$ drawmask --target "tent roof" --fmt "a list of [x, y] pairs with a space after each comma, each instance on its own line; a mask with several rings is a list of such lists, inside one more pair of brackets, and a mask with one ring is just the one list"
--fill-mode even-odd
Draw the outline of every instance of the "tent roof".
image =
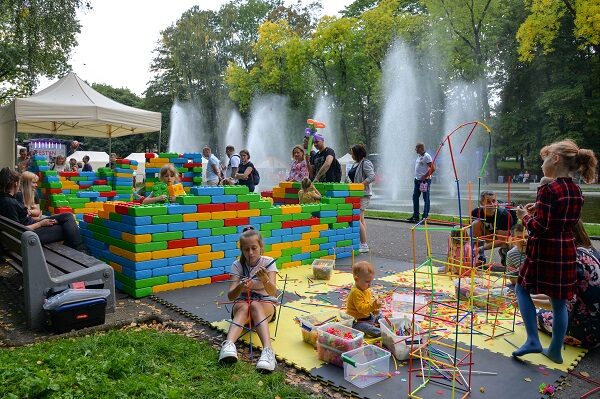
[[340, 158], [338, 158], [338, 162], [343, 163], [349, 163], [354, 162], [354, 161], [351, 154], [347, 153], [345, 155]]
[[0, 109], [0, 124], [16, 121], [18, 125], [16, 131], [26, 133], [48, 133], [58, 135], [69, 135], [93, 137], [119, 137], [134, 134], [153, 132], [161, 130], [161, 114], [157, 112], [146, 111], [121, 104], [102, 95], [93, 89], [78, 77], [75, 73], [71, 72], [47, 88], [27, 98], [17, 98], [7, 106]]

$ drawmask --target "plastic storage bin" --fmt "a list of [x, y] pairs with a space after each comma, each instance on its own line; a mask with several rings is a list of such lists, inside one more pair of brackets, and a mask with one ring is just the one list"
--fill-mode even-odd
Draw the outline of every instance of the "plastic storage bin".
[[373, 345], [367, 345], [344, 353], [343, 352], [342, 357], [344, 365], [344, 378], [351, 383], [360, 388], [364, 388], [390, 377], [389, 368], [390, 352]]
[[364, 338], [364, 333], [338, 323], [329, 323], [322, 326], [318, 327], [317, 346], [318, 359], [343, 368], [342, 354], [362, 346]]
[[312, 264], [313, 276], [315, 279], [326, 280], [330, 280], [332, 272], [335, 264], [335, 260], [331, 259], [315, 259]]
[[353, 322], [353, 318], [344, 312], [334, 310], [325, 312], [312, 314], [306, 316], [298, 317], [297, 320], [300, 325], [303, 341], [311, 345], [316, 348], [317, 336], [317, 328], [322, 325], [329, 323], [338, 323], [351, 328]]
[[419, 334], [423, 331], [417, 324], [415, 330], [416, 334], [412, 337], [412, 320], [405, 317], [402, 318], [380, 319], [380, 323], [382, 343], [398, 360], [405, 360], [409, 358], [410, 354], [411, 341], [416, 340], [420, 340], [417, 342], [424, 343], [428, 338], [428, 334]]

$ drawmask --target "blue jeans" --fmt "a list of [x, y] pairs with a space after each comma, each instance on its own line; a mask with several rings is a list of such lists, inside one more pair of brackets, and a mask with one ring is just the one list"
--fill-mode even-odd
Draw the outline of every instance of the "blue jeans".
[[353, 324], [352, 328], [363, 332], [366, 336], [371, 337], [380, 337], [381, 333], [379, 325], [379, 316], [376, 317], [372, 315], [365, 319], [355, 320]]
[[413, 201], [413, 213], [412, 217], [418, 219], [419, 217], [419, 198], [422, 193], [423, 195], [424, 205], [423, 218], [427, 218], [430, 208], [430, 193], [431, 179], [427, 179], [423, 182], [427, 183], [427, 192], [421, 192], [420, 189], [421, 180], [416, 179], [414, 180]]

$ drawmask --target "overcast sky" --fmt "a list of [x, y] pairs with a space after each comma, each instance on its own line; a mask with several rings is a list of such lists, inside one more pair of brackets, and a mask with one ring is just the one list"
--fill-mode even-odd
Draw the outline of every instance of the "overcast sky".
[[[103, 83], [119, 88], [124, 86], [139, 95], [143, 93], [150, 78], [149, 66], [161, 31], [173, 23], [187, 10], [197, 4], [203, 9], [217, 10], [228, 0], [178, 0], [158, 1], [136, 0], [92, 0], [93, 10], [79, 14], [82, 27], [77, 46], [72, 53], [70, 61], [74, 72], [90, 83]], [[354, 0], [323, 0], [323, 13], [327, 15], [335, 15]], [[40, 82], [38, 89], [42, 89], [51, 83], [45, 79]]]

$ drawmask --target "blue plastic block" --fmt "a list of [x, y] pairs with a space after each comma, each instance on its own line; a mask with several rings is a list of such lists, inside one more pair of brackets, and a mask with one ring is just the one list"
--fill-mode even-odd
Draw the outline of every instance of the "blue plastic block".
[[198, 278], [209, 277], [221, 274], [225, 273], [224, 272], [224, 267], [218, 267], [216, 268], [206, 269], [198, 271]]
[[337, 234], [335, 230], [322, 230], [320, 234], [321, 237], [328, 237], [335, 236]]
[[[290, 241], [295, 242], [293, 241], [298, 241], [302, 239], [302, 235], [300, 234], [292, 234], [288, 236], [292, 238], [290, 238]], [[286, 241], [282, 239], [284, 238], [281, 239], [284, 241]]]
[[291, 235], [292, 233], [292, 229], [290, 228], [284, 228], [282, 229], [276, 229], [272, 230], [272, 236], [278, 236]]
[[152, 224], [152, 218], [149, 216], [140, 216], [136, 217], [127, 215], [121, 215], [121, 222], [127, 224], [137, 226], [145, 225], [149, 225]]
[[249, 220], [250, 225], [260, 224], [264, 223], [268, 223], [271, 222], [272, 218], [271, 216], [258, 216], [254, 217], [250, 217]]
[[292, 228], [292, 233], [295, 234], [300, 234], [310, 232], [311, 230], [310, 226], [299, 226], [301, 227], [296, 227]]
[[181, 265], [173, 265], [175, 266], [171, 266], [160, 268], [156, 268], [151, 271], [153, 277], [167, 275], [179, 273], [183, 273], [183, 266]]
[[97, 202], [107, 202], [108, 200], [108, 198], [106, 197], [99, 197], [94, 200]]
[[191, 238], [206, 237], [210, 237], [212, 233], [210, 229], [195, 229], [193, 230], [187, 230], [183, 232], [183, 238]]
[[345, 253], [340, 253], [335, 256], [339, 259], [348, 258], [352, 256], [353, 255], [349, 252], [343, 252]]
[[92, 247], [103, 250], [109, 249], [107, 244], [93, 238], [84, 235], [83, 238], [84, 242], [87, 247]]
[[147, 177], [155, 177], [154, 174], [156, 174], [160, 172], [160, 168], [152, 168], [146, 167], [145, 169], [145, 173]]
[[182, 255], [184, 256], [180, 256], [169, 258], [168, 261], [169, 266], [180, 265], [197, 262], [198, 259], [197, 255]]
[[[201, 186], [195, 186], [190, 190], [190, 194], [194, 195], [213, 196], [220, 196], [224, 194], [224, 189], [223, 187]], [[236, 202], [234, 201], [229, 201], [232, 202]]]
[[133, 226], [133, 234], [150, 234], [154, 233], [167, 232], [168, 230], [168, 225], [166, 224], [157, 224], [155, 225], [154, 225]]
[[191, 272], [186, 272], [174, 274], [169, 275], [168, 278], [169, 283], [174, 282], [178, 282], [185, 281], [197, 278], [197, 271], [189, 271]]
[[322, 250], [331, 249], [335, 247], [335, 243], [331, 242], [329, 243], [324, 243], [319, 245], [321, 251]]
[[193, 187], [194, 183], [192, 182], [181, 182], [182, 186], [185, 187]]
[[138, 271], [134, 270], [124, 267], [122, 267], [121, 273], [124, 275], [133, 279], [142, 279], [149, 278], [153, 276], [153, 271], [151, 270], [140, 270]]
[[85, 172], [81, 171], [83, 172], [79, 172], [79, 176], [82, 177], [89, 177], [95, 179], [99, 178], [97, 172]]
[[232, 257], [233, 258], [225, 258], [214, 260], [213, 260], [211, 264], [213, 269], [216, 268], [224, 268], [224, 267], [232, 265], [233, 263], [236, 259]]
[[224, 236], [224, 241], [227, 242], [232, 242], [237, 243], [237, 242], [239, 239], [239, 234], [230, 234]]
[[77, 197], [82, 198], [95, 198], [100, 196], [99, 192], [91, 191], [80, 191], [77, 193]]
[[177, 165], [181, 165], [187, 163], [187, 159], [183, 158], [170, 158], [170, 162]]
[[224, 242], [224, 237], [222, 236], [211, 236], [207, 237], [199, 237], [198, 240], [198, 245], [207, 245]]
[[353, 240], [356, 236], [356, 234], [354, 233], [349, 233], [351, 234], [346, 234], [344, 235], [345, 239], [348, 239]]
[[270, 244], [281, 243], [282, 241], [282, 237], [280, 236], [274, 236], [265, 238], [264, 239], [265, 244]]
[[353, 209], [352, 212], [353, 215], [360, 215], [360, 209]]
[[237, 248], [229, 250], [227, 250], [225, 252], [225, 257], [228, 258], [236, 258], [240, 256], [241, 255], [241, 251]]
[[230, 195], [213, 195], [211, 201], [213, 203], [233, 203], [237, 202], [237, 196], [232, 194]]
[[168, 226], [168, 231], [172, 232], [173, 231], [174, 231], [197, 230], [197, 222], [179, 222], [175, 223], [169, 223]]
[[167, 206], [167, 213], [170, 214], [181, 214], [196, 213], [198, 209], [196, 205], [185, 205], [175, 204], [171, 204]]
[[329, 236], [329, 241], [332, 242], [336, 242], [345, 240], [345, 237], [342, 235], [338, 235], [330, 237]]
[[108, 259], [106, 256], [108, 252], [108, 250], [104, 250], [93, 247], [89, 247], [88, 250], [91, 256], [93, 256], [98, 259], [101, 260]]
[[[358, 246], [360, 243], [360, 239], [358, 238], [356, 238], [352, 240], [353, 247], [354, 246]], [[359, 247], [355, 248], [358, 249], [358, 248]]]
[[337, 217], [337, 211], [318, 211], [320, 212], [315, 212], [317, 217]]
[[212, 252], [224, 251], [234, 249], [238, 248], [237, 247], [237, 243], [235, 242], [224, 242], [222, 243], [216, 243], [211, 245], [212, 249]]
[[226, 266], [224, 269], [224, 273], [231, 273], [231, 269], [232, 265], [228, 265], [230, 266]]
[[309, 253], [299, 253], [301, 254], [292, 255], [292, 261], [299, 261], [310, 258], [311, 256], [311, 254]]
[[122, 232], [117, 230], [113, 230], [111, 228], [108, 232], [109, 236], [114, 238], [121, 239], [122, 239]]
[[343, 190], [339, 190], [341, 191], [327, 191], [325, 194], [326, 197], [341, 198], [345, 198], [349, 196], [350, 195], [349, 191]]

